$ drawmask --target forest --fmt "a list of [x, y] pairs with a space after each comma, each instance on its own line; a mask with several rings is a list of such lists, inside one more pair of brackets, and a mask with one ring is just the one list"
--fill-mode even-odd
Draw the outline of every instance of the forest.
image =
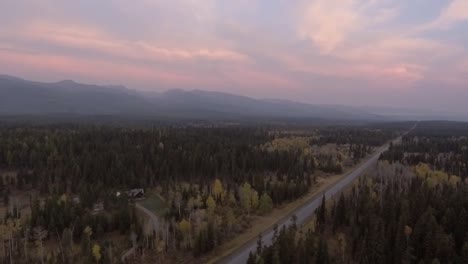
[[[7, 263], [116, 263], [128, 248], [135, 249], [134, 260], [147, 259], [178, 263], [177, 255], [187, 259], [201, 257], [249, 227], [253, 218], [270, 213], [274, 208], [295, 200], [309, 192], [317, 183], [317, 178], [342, 173], [399, 133], [399, 128], [385, 129], [360, 126], [299, 128], [295, 129], [241, 126], [217, 127], [129, 127], [86, 125], [70, 125], [7, 126], [0, 128], [0, 190], [3, 202], [2, 235], [4, 239], [3, 258]], [[135, 201], [127, 196], [127, 190], [144, 189], [148, 197], [162, 203], [162, 208], [157, 213], [159, 227], [154, 230], [135, 205], [149, 203]]]
[[288, 228], [276, 229], [272, 245], [263, 245], [259, 238], [256, 252], [251, 252], [248, 263], [468, 263], [468, 195], [466, 141], [467, 125], [434, 122], [420, 122], [416, 129], [403, 137], [401, 143], [392, 145], [389, 150], [382, 155], [376, 169], [368, 172], [346, 191], [328, 202], [323, 201], [321, 206], [316, 210], [314, 217], [307, 225], [300, 226], [294, 225]]

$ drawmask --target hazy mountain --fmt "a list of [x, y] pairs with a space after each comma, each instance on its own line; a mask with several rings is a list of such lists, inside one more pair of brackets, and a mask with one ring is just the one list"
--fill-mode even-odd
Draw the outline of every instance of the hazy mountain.
[[52, 83], [33, 82], [10, 76], [0, 75], [0, 115], [40, 115], [63, 114], [84, 115], [115, 115], [195, 119], [231, 119], [254, 118], [282, 119], [289, 118], [335, 120], [384, 120], [384, 116], [374, 114], [370, 111], [366, 111], [356, 108], [340, 106], [314, 105], [284, 100], [268, 99], [261, 100], [242, 96], [218, 92], [211, 92], [199, 90], [172, 90], [162, 93], [142, 93], [119, 86], [103, 86], [83, 84], [68, 80]]
[[93, 85], [86, 85], [67, 80], [55, 83], [43, 83], [28, 81], [11, 77], [0, 76], [0, 115], [36, 115], [59, 114], [109, 115], [128, 114], [139, 114], [151, 111], [151, 105], [142, 97], [120, 89], [114, 89]]
[[171, 90], [158, 95], [153, 95], [151, 100], [154, 104], [167, 110], [173, 115], [203, 115], [210, 114], [214, 117], [218, 116], [225, 117], [251, 117], [282, 118], [312, 118], [342, 120], [375, 120], [382, 119], [382, 117], [367, 112], [353, 111], [344, 111], [325, 106], [319, 106], [283, 100], [255, 99], [248, 97], [219, 92], [196, 90], [187, 91], [181, 90]]
[[418, 120], [422, 121], [439, 120], [444, 120], [461, 121], [465, 122], [468, 121], [468, 114], [464, 113], [443, 111], [430, 109], [420, 109], [406, 108], [384, 107], [361, 107], [362, 111], [370, 112], [376, 114], [380, 116], [385, 116], [391, 119], [396, 120]]

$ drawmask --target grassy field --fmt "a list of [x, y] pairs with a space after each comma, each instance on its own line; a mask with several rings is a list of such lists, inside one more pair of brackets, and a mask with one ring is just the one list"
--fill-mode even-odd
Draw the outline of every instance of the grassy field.
[[139, 202], [139, 203], [147, 209], [151, 211], [155, 214], [160, 217], [164, 216], [168, 209], [167, 205], [155, 191], [148, 191], [146, 195], [147, 197], [146, 199]]

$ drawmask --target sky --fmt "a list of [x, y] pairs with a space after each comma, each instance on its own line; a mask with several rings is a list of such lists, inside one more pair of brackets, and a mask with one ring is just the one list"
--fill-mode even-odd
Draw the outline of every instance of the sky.
[[88, 83], [124, 85], [132, 89], [159, 91], [170, 89], [199, 89], [232, 93], [261, 98], [278, 98], [318, 104], [336, 104], [362, 106], [406, 107], [456, 112], [468, 112], [468, 0], [131, 0], [1, 0], [0, 5], [0, 73], [41, 81], [56, 81], [67, 79]]

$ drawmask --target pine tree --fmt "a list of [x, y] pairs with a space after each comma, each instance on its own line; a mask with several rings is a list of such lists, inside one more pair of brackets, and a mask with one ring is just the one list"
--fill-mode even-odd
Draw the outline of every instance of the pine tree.
[[416, 258], [416, 256], [414, 256], [414, 251], [410, 244], [408, 245], [403, 253], [401, 260], [402, 260], [401, 263], [406, 264], [411, 264], [415, 262]]
[[317, 223], [319, 227], [319, 229], [323, 231], [326, 223], [326, 213], [327, 215], [326, 208], [326, 204], [325, 195], [323, 195], [321, 204], [319, 208], [317, 210]]
[[460, 261], [459, 263], [468, 263], [468, 242], [465, 242], [461, 252]]
[[460, 213], [458, 217], [456, 226], [455, 227], [455, 233], [454, 235], [456, 246], [457, 251], [460, 251], [462, 248], [464, 243], [463, 243], [465, 238], [468, 234], [468, 214], [464, 207]]
[[257, 264], [256, 255], [252, 252], [250, 252], [249, 255], [247, 262], [247, 264]]
[[326, 240], [325, 240], [321, 237], [319, 240], [318, 250], [317, 252], [316, 263], [319, 264], [329, 264], [330, 262], [330, 260], [328, 250], [328, 246]]
[[272, 264], [281, 264], [281, 261], [278, 250], [276, 249], [274, 249], [272, 260]]
[[294, 262], [300, 264], [306, 264], [310, 262], [310, 261], [307, 254], [307, 250], [312, 250], [310, 249], [306, 249], [304, 243], [304, 241], [302, 236], [302, 234], [298, 240], [296, 247], [296, 254], [294, 255], [296, 258]]
[[366, 255], [368, 256], [368, 260], [372, 263], [382, 263], [384, 260], [384, 244], [386, 240], [384, 236], [384, 226], [383, 222], [380, 218], [373, 216], [367, 228], [368, 229], [368, 233], [366, 241], [367, 245]]
[[346, 202], [343, 193], [341, 193], [341, 194], [335, 209], [335, 217], [333, 225], [333, 228], [335, 231], [338, 226], [342, 226], [346, 224]]
[[257, 245], [256, 251], [257, 255], [261, 256], [263, 249], [263, 244], [262, 235], [261, 232], [258, 236]]

